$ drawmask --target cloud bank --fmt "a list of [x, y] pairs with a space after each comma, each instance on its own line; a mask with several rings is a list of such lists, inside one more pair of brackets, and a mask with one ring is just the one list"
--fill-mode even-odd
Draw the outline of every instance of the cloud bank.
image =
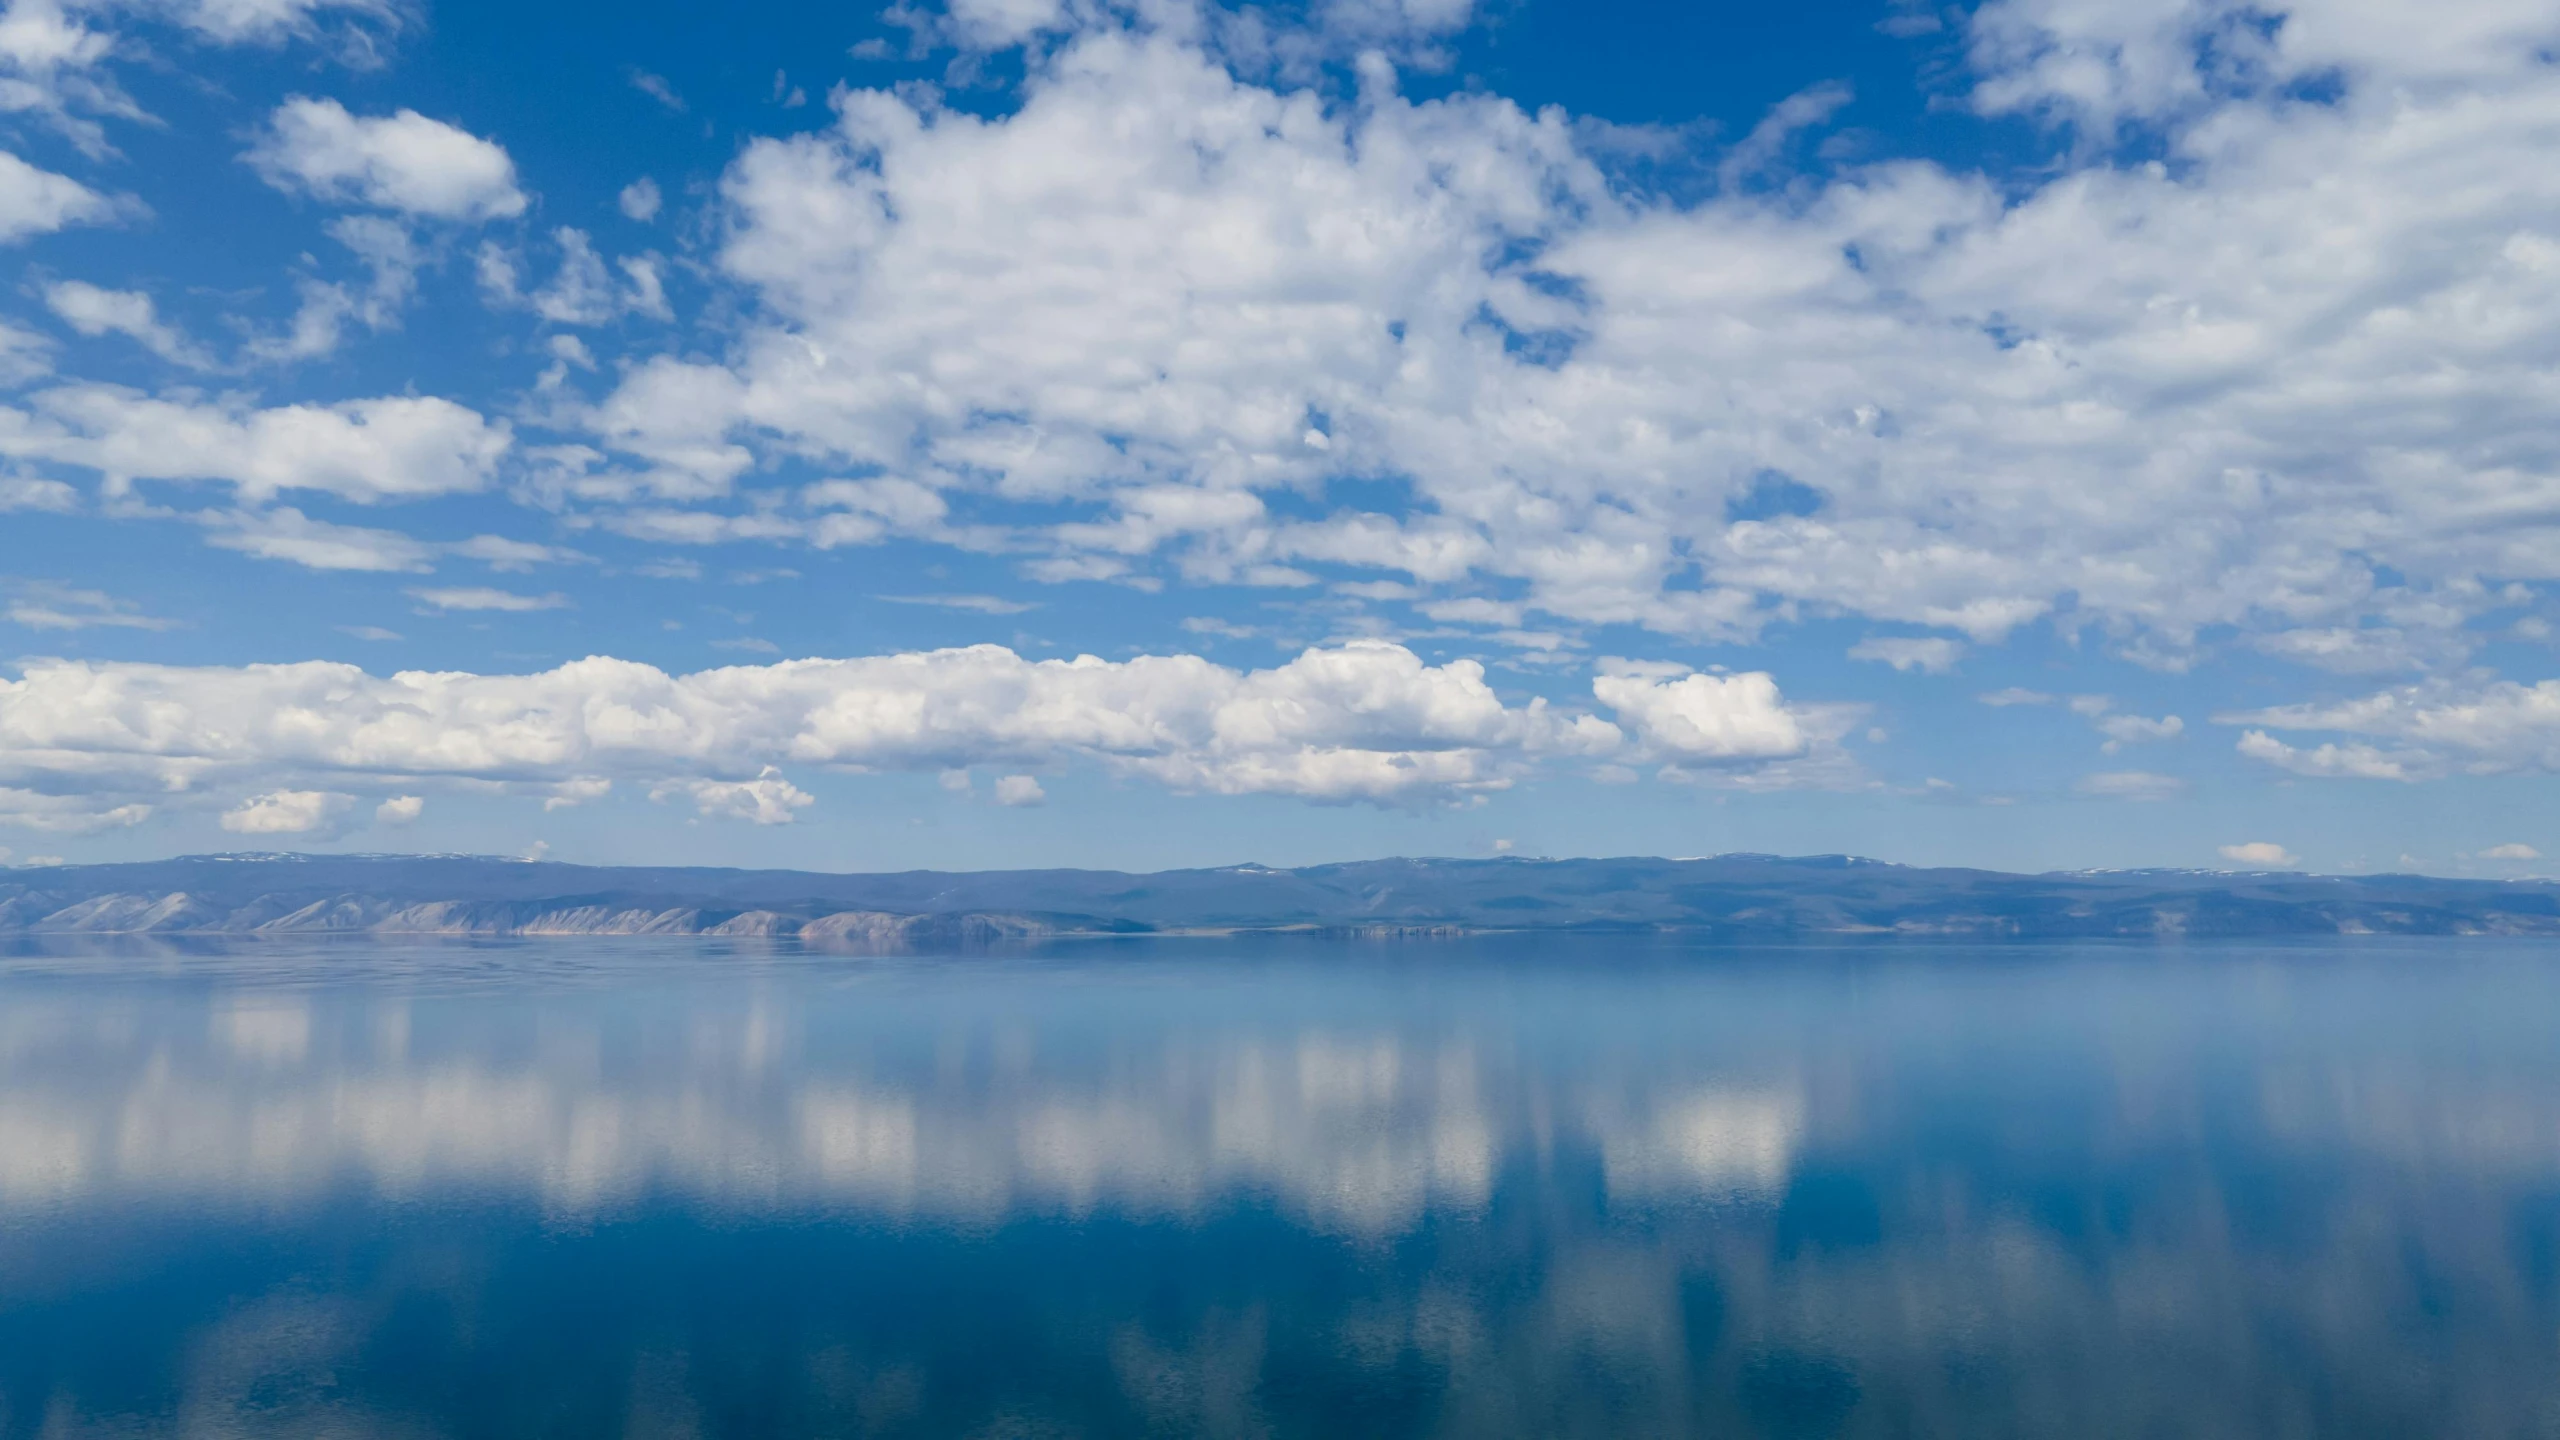
[[[2003, 0], [1972, 19], [1976, 108], [2029, 114], [2094, 146], [2023, 191], [1921, 161], [1851, 165], [1830, 178], [1675, 203], [1621, 183], [1566, 119], [1479, 94], [1415, 103], [1375, 64], [1350, 102], [1251, 78], [1239, 56], [1182, 24], [954, 12], [954, 26], [1008, 44], [1042, 32], [1017, 111], [987, 119], [886, 90], [843, 93], [832, 129], [751, 143], [722, 180], [720, 269], [763, 314], [719, 361], [662, 358], [635, 368], [588, 412], [596, 485], [715, 506], [771, 455], [927, 488], [954, 518], [870, 529], [1045, 554], [1033, 575], [1304, 584], [1309, 569], [1381, 573], [1444, 592], [1510, 587], [1514, 612], [1735, 639], [1812, 609], [1939, 629], [1948, 643], [1870, 642], [1863, 656], [1928, 670], [2044, 616], [2161, 665], [2189, 664], [2204, 632], [2232, 626], [2303, 664], [2428, 666], [2467, 653], [2466, 619], [2514, 602], [2496, 582], [2560, 580], [2560, 474], [2546, 421], [2560, 312], [2560, 180], [2535, 158], [2560, 145], [2560, 75], [2540, 59], [2560, 22], [2485, 6], [2420, 37], [2373, 5], [2297, 5], [2277, 24], [2233, 4], [2081, 8]], [[1407, 506], [1373, 510], [1326, 498], [1345, 479], [1401, 486]], [[2102, 144], [2133, 125], [2159, 137], [2138, 159]], [[766, 524], [764, 538], [814, 540], [813, 518]]]
[[1510, 786], [1550, 761], [1639, 760], [1734, 784], [1840, 783], [1837, 711], [1788, 705], [1769, 675], [1706, 676], [1660, 666], [1599, 677], [1593, 692], [1620, 720], [1564, 712], [1541, 699], [1506, 704], [1472, 660], [1433, 666], [1398, 644], [1357, 642], [1309, 651], [1274, 669], [1239, 671], [1188, 655], [1034, 661], [996, 645], [847, 659], [808, 659], [672, 675], [648, 665], [597, 656], [529, 676], [415, 671], [380, 677], [334, 662], [195, 668], [60, 660], [30, 662], [16, 681], [0, 681], [0, 784], [18, 786], [0, 821], [48, 828], [137, 823], [154, 806], [233, 796], [221, 823], [242, 834], [304, 833], [334, 822], [364, 790], [415, 817], [403, 793], [432, 782], [544, 796], [553, 805], [597, 799], [625, 781], [692, 802], [701, 814], [783, 824], [814, 801], [786, 769], [942, 771], [1003, 767], [996, 798], [1016, 807], [1046, 798], [1034, 771], [1090, 763], [1119, 778], [1192, 793], [1285, 796], [1324, 804], [1443, 805]]

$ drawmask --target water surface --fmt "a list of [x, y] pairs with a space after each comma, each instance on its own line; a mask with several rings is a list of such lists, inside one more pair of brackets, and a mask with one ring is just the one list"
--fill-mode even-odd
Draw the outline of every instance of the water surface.
[[296, 944], [26, 952], [0, 960], [0, 1435], [679, 1436], [2519, 1436], [2560, 1434], [2560, 949], [2487, 940], [2270, 946], [1715, 948], [1590, 939], [1389, 945], [1157, 942], [889, 960], [704, 943]]

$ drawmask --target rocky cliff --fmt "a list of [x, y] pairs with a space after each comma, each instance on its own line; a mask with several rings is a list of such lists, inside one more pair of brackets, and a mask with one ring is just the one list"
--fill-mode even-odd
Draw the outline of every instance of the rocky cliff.
[[1496, 931], [1692, 932], [1723, 936], [1883, 935], [2018, 938], [2443, 934], [2560, 936], [2560, 884], [2387, 875], [2351, 877], [2185, 871], [2079, 872], [2034, 875], [1900, 866], [1850, 857], [1719, 856], [1704, 859], [1388, 860], [1291, 869], [1245, 866], [1139, 874], [1073, 870], [862, 875], [660, 867], [587, 867], [462, 856], [229, 855], [117, 865], [0, 870], [0, 934], [376, 934], [478, 936], [722, 936], [895, 949], [1080, 934], [1295, 931], [1350, 937], [1426, 938]]

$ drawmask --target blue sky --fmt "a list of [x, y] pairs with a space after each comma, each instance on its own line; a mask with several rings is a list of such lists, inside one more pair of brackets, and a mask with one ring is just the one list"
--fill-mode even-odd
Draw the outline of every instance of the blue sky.
[[1297, 863], [1385, 854], [1811, 852], [2023, 869], [2171, 865], [2542, 874], [2560, 745], [2551, 584], [2560, 574], [2560, 175], [2560, 21], [2537, 5], [2074, 3], [1748, 7], [1358, 0], [1269, 8], [999, 0], [847, 11], [212, 0], [13, 4], [0, 33], [0, 596], [0, 844], [16, 864], [244, 848], [420, 849], [840, 868]]

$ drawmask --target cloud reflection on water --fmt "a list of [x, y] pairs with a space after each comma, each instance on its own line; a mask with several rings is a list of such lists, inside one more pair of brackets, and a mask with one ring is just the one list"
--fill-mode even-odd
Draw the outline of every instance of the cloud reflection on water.
[[[2560, 1050], [2560, 967], [2480, 950], [2407, 957], [2171, 950], [1611, 967], [1578, 954], [1523, 968], [1311, 962], [1248, 974], [1220, 955], [1121, 967], [694, 968], [602, 975], [582, 986], [442, 990], [405, 982], [0, 983], [0, 1429], [40, 1415], [47, 1433], [504, 1433], [542, 1422], [602, 1434], [1021, 1434], [1856, 1435], [2540, 1435], [2560, 1408]], [[131, 1358], [133, 1388], [45, 1357], [85, 1345]]]
[[[1610, 1191], [1631, 1200], [1775, 1198], [1800, 1140], [1803, 1100], [1791, 1090], [1669, 1076], [1579, 1106], [1520, 1063], [1492, 1061], [1462, 1037], [1265, 1026], [1226, 1034], [1123, 1037], [1100, 1065], [1086, 1055], [1044, 1068], [1017, 1033], [945, 1034], [939, 1062], [885, 1068], [796, 1043], [794, 1064], [770, 1064], [784, 1022], [760, 1004], [689, 1016], [682, 1032], [613, 1033], [590, 1017], [555, 1015], [496, 1052], [468, 1031], [420, 1046], [408, 1003], [321, 1006], [307, 997], [256, 994], [211, 1000], [202, 1032], [164, 1023], [93, 1038], [67, 1084], [58, 1045], [0, 1052], [0, 1204], [159, 1201], [266, 1204], [356, 1190], [402, 1200], [457, 1191], [515, 1193], [560, 1213], [614, 1210], [656, 1195], [742, 1212], [845, 1206], [886, 1218], [994, 1224], [1016, 1214], [1194, 1216], [1227, 1202], [1268, 1200], [1303, 1223], [1333, 1234], [1381, 1236], [1407, 1231], [1428, 1211], [1481, 1212], [1504, 1163], [1562, 1143], [1604, 1154]], [[10, 1030], [46, 1029], [47, 1018], [19, 1008]]]

